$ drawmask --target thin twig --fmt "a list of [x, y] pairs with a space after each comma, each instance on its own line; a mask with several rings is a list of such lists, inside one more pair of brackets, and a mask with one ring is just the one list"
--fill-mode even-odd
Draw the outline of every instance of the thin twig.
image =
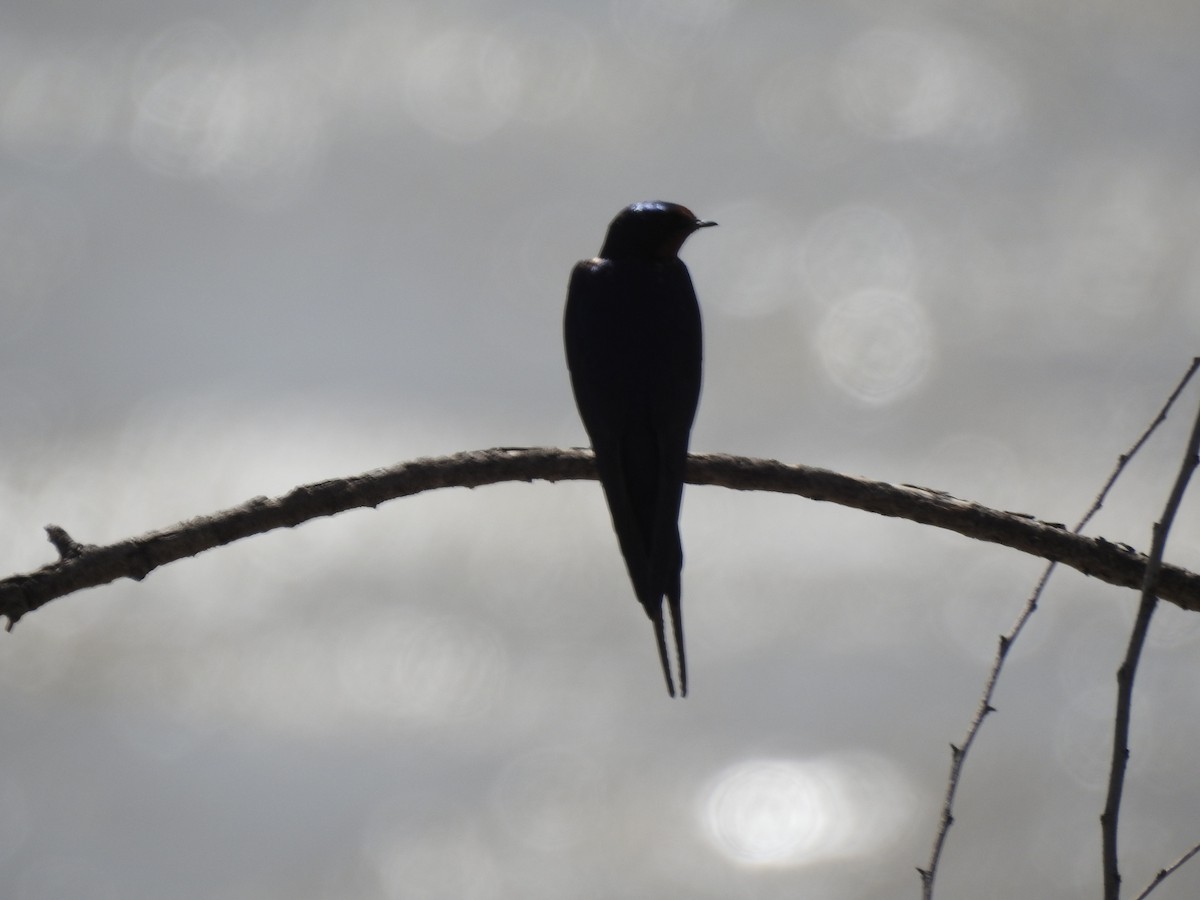
[[1127, 465], [1160, 425], [1165, 421], [1171, 408], [1200, 366], [1200, 357], [1195, 357], [1153, 421], [1129, 451], [1121, 456], [1116, 467], [1094, 501], [1092, 506], [1072, 530], [1079, 534], [1102, 507], [1108, 493]]
[[1190, 858], [1194, 857], [1196, 853], [1200, 853], [1200, 844], [1196, 844], [1193, 848], [1164, 869], [1159, 869], [1156, 876], [1134, 900], [1146, 900], [1152, 890], [1164, 882], [1187, 862]]
[[1164, 881], [1172, 874], [1181, 867], [1200, 851], [1200, 842], [1191, 848], [1173, 863], [1158, 872], [1149, 885], [1138, 894], [1135, 900], [1143, 900]]
[[[1037, 608], [1045, 588], [1058, 563], [1051, 562], [1045, 569], [1010, 630], [999, 638], [999, 645], [979, 703], [960, 746], [951, 744], [952, 757], [939, 825], [927, 867], [918, 869], [922, 882], [924, 900], [931, 900], [941, 855], [953, 820], [954, 804], [965, 760], [986, 716], [995, 710], [991, 701], [1008, 653]], [[1090, 507], [1072, 529], [1072, 533], [1079, 534], [1101, 508], [1113, 486], [1126, 467], [1160, 424], [1165, 421], [1172, 406], [1200, 366], [1200, 357], [1196, 357], [1153, 420], [1130, 449], [1119, 457], [1117, 464]]]
[[1102, 834], [1104, 894], [1105, 900], [1119, 900], [1120, 882], [1118, 851], [1119, 812], [1129, 755], [1128, 741], [1132, 706], [1132, 694], [1137, 667], [1157, 601], [1157, 582], [1168, 535], [1192, 474], [1200, 463], [1200, 409], [1197, 415], [1180, 470], [1165, 507], [1161, 520], [1154, 525], [1150, 557], [1146, 567], [1137, 616], [1131, 633], [1126, 655], [1117, 673], [1118, 691], [1109, 782], [1105, 807], [1101, 816]]

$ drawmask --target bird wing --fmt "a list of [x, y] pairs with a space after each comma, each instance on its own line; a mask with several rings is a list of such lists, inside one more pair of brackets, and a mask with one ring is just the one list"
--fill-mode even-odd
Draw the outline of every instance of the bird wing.
[[591, 260], [578, 263], [571, 277], [564, 321], [564, 341], [576, 402], [591, 442], [617, 536], [638, 599], [655, 626], [669, 688], [670, 682], [663, 636], [662, 602], [665, 593], [670, 604], [684, 692], [686, 681], [680, 613], [680, 576], [682, 553], [678, 525], [688, 442], [700, 392], [702, 340], [698, 303], [685, 266], [680, 261], [645, 263]]

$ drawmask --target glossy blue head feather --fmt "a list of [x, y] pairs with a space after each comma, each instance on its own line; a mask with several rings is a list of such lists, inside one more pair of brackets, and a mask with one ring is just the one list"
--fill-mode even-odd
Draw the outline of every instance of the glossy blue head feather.
[[715, 226], [716, 222], [701, 220], [689, 209], [679, 204], [663, 201], [643, 201], [629, 205], [615, 217], [609, 227], [600, 257], [606, 259], [634, 258], [648, 260], [668, 260], [676, 257], [684, 241], [699, 228]]

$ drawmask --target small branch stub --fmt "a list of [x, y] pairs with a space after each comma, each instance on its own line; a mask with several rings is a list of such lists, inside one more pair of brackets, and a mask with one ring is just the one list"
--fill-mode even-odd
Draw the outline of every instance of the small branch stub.
[[92, 546], [81, 544], [73, 539], [64, 529], [56, 525], [46, 525], [45, 530], [49, 540], [59, 553], [60, 559], [65, 560], [77, 558]]

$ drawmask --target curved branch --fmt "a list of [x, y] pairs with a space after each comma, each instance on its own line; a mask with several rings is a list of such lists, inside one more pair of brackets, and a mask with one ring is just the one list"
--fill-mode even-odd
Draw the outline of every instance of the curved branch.
[[[159, 566], [256, 534], [438, 488], [473, 487], [509, 481], [595, 480], [596, 476], [591, 451], [548, 448], [500, 448], [411, 461], [358, 475], [301, 486], [278, 498], [257, 497], [240, 506], [101, 547], [78, 542], [57, 525], [46, 529], [61, 558], [35, 571], [0, 579], [0, 614], [9, 620], [9, 629], [24, 615], [59, 597], [125, 577], [140, 580]], [[1073, 534], [1060, 524], [1039, 521], [1029, 515], [995, 510], [932, 489], [871, 481], [814, 467], [725, 455], [690, 455], [686, 479], [693, 484], [793, 494], [951, 530], [971, 538], [991, 542], [1060, 563], [1114, 585], [1138, 589], [1144, 576], [1147, 557], [1126, 546]], [[1158, 581], [1158, 596], [1189, 610], [1200, 611], [1200, 575], [1164, 564]]]

